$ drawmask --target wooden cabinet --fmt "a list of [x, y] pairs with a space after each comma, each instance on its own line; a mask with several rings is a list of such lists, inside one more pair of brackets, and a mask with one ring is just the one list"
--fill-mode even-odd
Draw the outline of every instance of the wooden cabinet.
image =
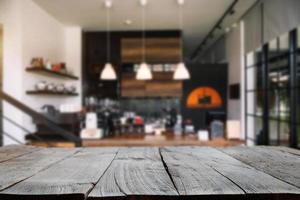
[[[148, 63], [170, 63], [179, 62], [181, 53], [180, 41], [180, 37], [172, 37], [168, 38], [147, 38], [145, 42], [146, 48], [145, 54], [145, 58]], [[121, 55], [122, 63], [137, 63], [141, 62], [143, 57], [143, 53], [142, 49], [143, 47], [141, 38], [122, 38], [121, 43]]]
[[180, 81], [176, 81], [172, 80], [173, 72], [157, 72], [153, 73], [153, 80], [147, 81], [136, 80], [135, 78], [135, 74], [133, 73], [123, 74], [122, 78], [121, 87], [121, 96], [124, 97], [181, 97], [182, 93], [182, 82]]

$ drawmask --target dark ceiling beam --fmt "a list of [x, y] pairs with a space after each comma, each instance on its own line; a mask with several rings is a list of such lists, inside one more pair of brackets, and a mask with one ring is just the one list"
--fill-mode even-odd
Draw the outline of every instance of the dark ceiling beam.
[[203, 47], [204, 47], [210, 38], [214, 36], [213, 35], [214, 31], [218, 29], [222, 29], [222, 23], [227, 16], [230, 15], [234, 14], [234, 8], [236, 4], [237, 4], [239, 0], [234, 0], [225, 12], [213, 27], [211, 30], [198, 46], [193, 52], [190, 58], [193, 60], [197, 57], [202, 48]]

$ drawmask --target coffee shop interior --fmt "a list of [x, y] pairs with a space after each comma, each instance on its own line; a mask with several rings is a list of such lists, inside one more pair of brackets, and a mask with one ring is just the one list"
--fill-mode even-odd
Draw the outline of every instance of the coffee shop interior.
[[0, 84], [1, 90], [0, 121], [0, 145], [21, 144], [52, 147], [141, 146], [214, 146], [219, 147], [239, 145], [276, 145], [300, 148], [300, 0], [294, 0], [40, 0], [0, 0]]

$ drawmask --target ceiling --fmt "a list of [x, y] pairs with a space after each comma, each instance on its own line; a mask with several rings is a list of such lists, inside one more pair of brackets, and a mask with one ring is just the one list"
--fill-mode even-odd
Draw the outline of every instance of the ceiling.
[[[185, 49], [185, 54], [188, 55], [194, 50], [232, 3], [235, 0], [185, 0], [185, 4], [183, 10], [183, 25]], [[106, 30], [106, 22], [104, 0], [34, 0], [39, 6], [67, 26], [81, 26], [85, 30]], [[158, 30], [179, 29], [178, 16], [178, 7], [177, 0], [148, 0], [148, 4], [146, 8], [146, 29], [151, 30]], [[113, 6], [111, 10], [111, 30], [141, 30], [141, 7], [138, 0], [113, 0]], [[235, 14], [226, 18], [226, 19], [223, 25], [223, 30], [239, 19], [257, 0], [239, 0], [235, 8]], [[125, 21], [127, 19], [132, 21], [132, 25], [126, 25]]]

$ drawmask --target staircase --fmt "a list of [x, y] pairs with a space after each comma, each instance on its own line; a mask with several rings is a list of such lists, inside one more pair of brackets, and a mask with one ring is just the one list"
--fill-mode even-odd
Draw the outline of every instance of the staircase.
[[[21, 125], [17, 123], [14, 119], [8, 118], [1, 110], [0, 117], [4, 120], [15, 126], [27, 134], [25, 138], [31, 141], [29, 144], [41, 146], [52, 147], [81, 147], [81, 139], [76, 134], [69, 131], [60, 126], [51, 118], [41, 114], [32, 109], [14, 98], [10, 96], [2, 91], [0, 91], [0, 99], [2, 102], [4, 101], [31, 117], [33, 121], [37, 121], [45, 126], [49, 130], [53, 131], [52, 136], [62, 139], [60, 143], [54, 142], [48, 138], [38, 134], [33, 133]], [[20, 144], [22, 144], [22, 142], [15, 138], [13, 133], [9, 133], [2, 130], [2, 134]]]

